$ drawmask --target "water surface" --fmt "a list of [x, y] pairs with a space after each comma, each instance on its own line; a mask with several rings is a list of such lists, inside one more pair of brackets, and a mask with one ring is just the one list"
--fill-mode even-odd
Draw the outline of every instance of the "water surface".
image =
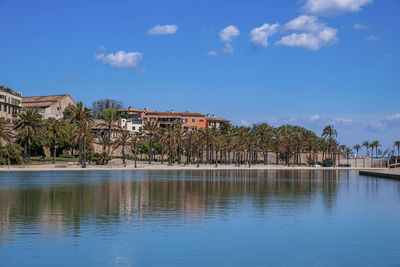
[[16, 172], [0, 173], [0, 266], [117, 266], [339, 266], [400, 266], [400, 181], [362, 176], [353, 171], [324, 171], [320, 170], [284, 171], [244, 170], [228, 171], [149, 171], [135, 171]]

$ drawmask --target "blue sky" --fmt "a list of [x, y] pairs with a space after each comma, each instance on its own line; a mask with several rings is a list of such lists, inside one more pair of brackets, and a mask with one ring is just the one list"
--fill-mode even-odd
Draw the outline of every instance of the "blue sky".
[[145, 107], [158, 110], [192, 111], [215, 114], [230, 119], [234, 124], [245, 125], [263, 121], [276, 125], [287, 123], [298, 124], [320, 132], [325, 124], [332, 123], [339, 131], [339, 140], [350, 145], [367, 140], [379, 139], [387, 147], [400, 138], [400, 60], [400, 0], [347, 0], [259, 1], [253, 0], [231, 1], [135, 1], [131, 0], [61, 1], [38, 1], [0, 0], [0, 13], [2, 20], [0, 27], [0, 83], [21, 92], [26, 96], [48, 94], [69, 93], [76, 99], [88, 104], [99, 98], [112, 98], [123, 101], [126, 106]]

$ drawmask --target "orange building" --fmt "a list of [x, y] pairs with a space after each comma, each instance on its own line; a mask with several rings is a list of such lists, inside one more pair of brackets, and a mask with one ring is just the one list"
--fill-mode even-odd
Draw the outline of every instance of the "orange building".
[[144, 124], [151, 121], [156, 122], [159, 126], [164, 128], [171, 124], [175, 121], [178, 120], [182, 122], [185, 130], [195, 131], [201, 128], [208, 128], [208, 123], [207, 119], [205, 115], [199, 113], [183, 112], [161, 112], [149, 111], [142, 114], [143, 125]]

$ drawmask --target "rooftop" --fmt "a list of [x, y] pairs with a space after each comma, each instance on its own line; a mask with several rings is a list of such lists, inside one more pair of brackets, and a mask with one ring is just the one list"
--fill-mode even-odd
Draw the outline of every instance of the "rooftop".
[[22, 96], [22, 94], [18, 92], [16, 92], [9, 88], [2, 85], [0, 87], [0, 91], [1, 91], [12, 94], [13, 95], [20, 97]]
[[60, 101], [61, 99], [65, 97], [70, 97], [72, 100], [72, 97], [68, 94], [62, 94], [58, 95], [54, 95], [40, 96], [22, 97], [22, 107], [46, 107], [50, 106], [56, 102]]
[[148, 111], [147, 110], [146, 115], [154, 115], [169, 116], [173, 116], [190, 117], [205, 117], [205, 115], [200, 113], [186, 112], [176, 112], [172, 111], [160, 112], [152, 111]]
[[208, 116], [206, 119], [209, 121], [213, 121], [224, 122], [229, 122], [229, 120], [214, 116]]

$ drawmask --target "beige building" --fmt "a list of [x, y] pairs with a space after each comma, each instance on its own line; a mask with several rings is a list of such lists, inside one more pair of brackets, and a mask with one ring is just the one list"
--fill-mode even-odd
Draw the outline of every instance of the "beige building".
[[13, 121], [17, 118], [17, 114], [20, 112], [21, 108], [22, 98], [22, 94], [20, 93], [15, 92], [11, 89], [3, 86], [0, 86], [0, 118], [2, 118], [8, 121]]
[[208, 123], [208, 127], [210, 128], [214, 127], [219, 128], [224, 124], [226, 124], [230, 122], [231, 121], [221, 118], [217, 117], [213, 115], [207, 115], [206, 118]]
[[25, 109], [33, 109], [38, 111], [42, 115], [44, 119], [51, 118], [59, 119], [63, 118], [63, 113], [66, 108], [71, 104], [76, 106], [76, 103], [70, 95], [66, 94], [60, 95], [39, 96], [27, 97], [22, 97], [22, 107]]
[[121, 113], [121, 118], [119, 119], [119, 123], [121, 127], [129, 131], [133, 132], [137, 132], [143, 129], [143, 122], [142, 115], [149, 111], [146, 109], [138, 109], [131, 107], [127, 107], [129, 108], [117, 110]]

